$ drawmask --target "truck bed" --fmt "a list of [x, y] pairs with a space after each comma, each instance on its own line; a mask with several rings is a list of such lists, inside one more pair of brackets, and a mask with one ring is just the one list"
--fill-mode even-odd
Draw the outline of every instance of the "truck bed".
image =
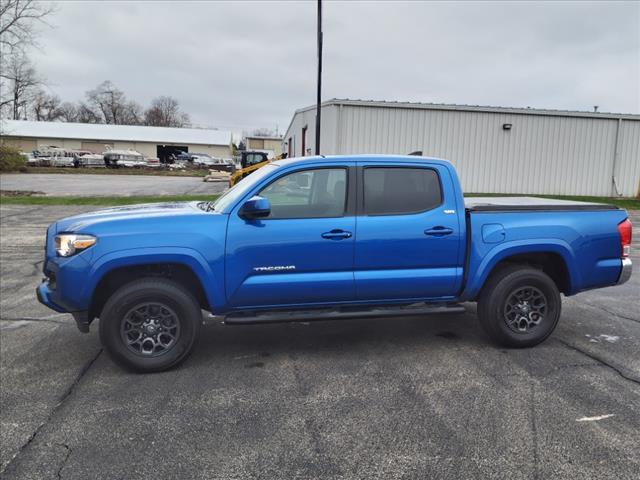
[[617, 206], [598, 203], [553, 199], [534, 197], [468, 197], [463, 200], [465, 200], [465, 207], [467, 211], [473, 212], [492, 211], [490, 212], [503, 211], [584, 211], [607, 210], [618, 210]]

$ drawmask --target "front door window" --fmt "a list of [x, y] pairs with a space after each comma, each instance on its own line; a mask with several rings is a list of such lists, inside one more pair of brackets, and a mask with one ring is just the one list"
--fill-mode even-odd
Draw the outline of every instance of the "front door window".
[[262, 190], [259, 195], [269, 199], [271, 207], [270, 219], [317, 218], [340, 217], [344, 215], [346, 202], [346, 182], [347, 174], [346, 169], [338, 168], [336, 169], [319, 169], [302, 171], [289, 174], [278, 179]]

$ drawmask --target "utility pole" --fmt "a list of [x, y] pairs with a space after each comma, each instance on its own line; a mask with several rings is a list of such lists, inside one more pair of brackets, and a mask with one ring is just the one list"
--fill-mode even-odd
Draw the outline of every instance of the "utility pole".
[[322, 23], [322, 0], [317, 0], [317, 43], [318, 57], [317, 80], [317, 91], [315, 137], [315, 155], [320, 155], [321, 116], [321, 87], [322, 65], [322, 46], [323, 42]]

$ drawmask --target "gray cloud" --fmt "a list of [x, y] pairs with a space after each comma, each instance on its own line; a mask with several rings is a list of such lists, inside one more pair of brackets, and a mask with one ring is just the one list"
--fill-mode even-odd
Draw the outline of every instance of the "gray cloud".
[[[323, 98], [355, 98], [587, 110], [596, 104], [604, 111], [640, 113], [640, 2], [511, 2], [326, 2], [324, 9], [325, 52]], [[48, 78], [52, 90], [67, 100], [75, 100], [105, 79], [110, 79], [131, 97], [145, 104], [158, 94], [175, 96], [198, 124], [239, 129], [264, 126], [285, 129], [295, 109], [315, 102], [315, 2], [85, 2], [63, 2], [52, 22], [55, 28], [42, 30], [41, 49], [32, 54], [39, 71]]]

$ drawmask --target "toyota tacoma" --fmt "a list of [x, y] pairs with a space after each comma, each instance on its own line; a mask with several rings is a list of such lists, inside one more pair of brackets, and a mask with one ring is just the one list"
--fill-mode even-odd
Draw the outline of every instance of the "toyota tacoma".
[[455, 169], [448, 161], [424, 157], [367, 155], [314, 157], [274, 161], [253, 172], [214, 202], [161, 203], [112, 208], [66, 218], [53, 223], [47, 230], [43, 281], [37, 288], [38, 300], [57, 312], [71, 312], [81, 332], [88, 332], [92, 320], [99, 319], [100, 340], [116, 362], [138, 371], [161, 371], [177, 365], [192, 351], [203, 321], [203, 310], [224, 318], [226, 324], [416, 315], [464, 311], [461, 302], [476, 302], [479, 321], [492, 341], [510, 347], [531, 347], [545, 340], [554, 330], [561, 314], [561, 296], [624, 283], [631, 276], [631, 224], [625, 211], [611, 205], [523, 197], [464, 198]]

